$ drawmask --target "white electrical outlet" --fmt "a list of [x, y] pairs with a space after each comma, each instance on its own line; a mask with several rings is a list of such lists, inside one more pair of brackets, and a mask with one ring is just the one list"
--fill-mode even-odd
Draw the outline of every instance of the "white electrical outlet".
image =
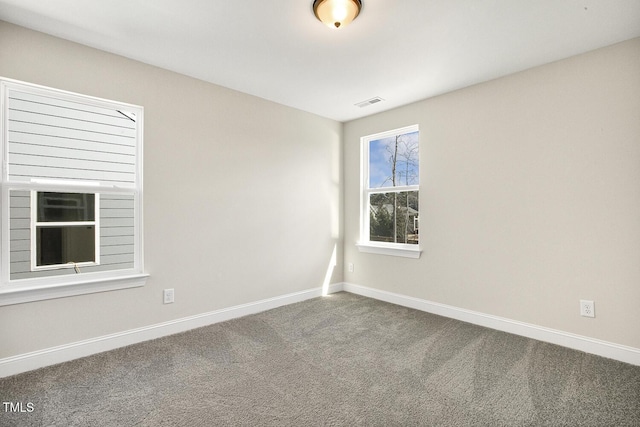
[[164, 304], [174, 303], [174, 289], [165, 289], [163, 295], [164, 300]]
[[348, 271], [352, 273], [354, 272], [354, 264], [352, 263], [348, 263]]
[[588, 300], [580, 300], [580, 315], [586, 317], [595, 317], [595, 310], [594, 301]]

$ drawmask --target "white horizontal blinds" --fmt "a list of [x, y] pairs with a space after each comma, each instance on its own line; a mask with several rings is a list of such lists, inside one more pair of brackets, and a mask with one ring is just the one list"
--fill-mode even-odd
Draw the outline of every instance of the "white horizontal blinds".
[[29, 191], [12, 191], [9, 198], [10, 216], [9, 230], [10, 250], [10, 275], [12, 279], [17, 278], [25, 273], [30, 271], [30, 195]]
[[54, 179], [97, 182], [102, 184], [134, 188], [136, 184], [136, 128], [135, 115], [131, 113], [44, 95], [23, 92], [15, 89], [10, 89], [8, 95], [8, 181], [30, 181], [34, 179]]
[[135, 252], [135, 223], [134, 212], [135, 200], [133, 195], [119, 194], [101, 194], [100, 203], [100, 258], [101, 265], [87, 268], [86, 271], [99, 271], [129, 268], [134, 268]]
[[[81, 267], [82, 273], [128, 269], [134, 268], [135, 258], [135, 233], [134, 228], [135, 196], [126, 194], [100, 194], [100, 265]], [[41, 271], [31, 271], [30, 257], [31, 253], [30, 234], [30, 191], [10, 191], [10, 280], [73, 274], [77, 273], [71, 268]]]

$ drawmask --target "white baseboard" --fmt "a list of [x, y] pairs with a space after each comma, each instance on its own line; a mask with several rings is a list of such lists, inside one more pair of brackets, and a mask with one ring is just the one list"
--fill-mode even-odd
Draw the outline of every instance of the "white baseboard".
[[[322, 287], [307, 290], [209, 312], [135, 329], [5, 358], [0, 360], [0, 378], [5, 377], [133, 344], [256, 313], [324, 295]], [[635, 365], [640, 366], [640, 349], [630, 347], [499, 317], [398, 294], [348, 283], [339, 283], [329, 286], [327, 293], [344, 291], [435, 314], [518, 335], [563, 346]]]
[[342, 288], [344, 291], [399, 305], [451, 318], [486, 327], [562, 346], [635, 365], [640, 366], [640, 349], [617, 344], [548, 328], [468, 310], [407, 296], [348, 283], [344, 283]]
[[[6, 358], [0, 360], [0, 378], [9, 376], [51, 365], [60, 363], [141, 342], [217, 323], [317, 297], [323, 295], [323, 288], [315, 288], [307, 290], [209, 312], [122, 332], [54, 347]], [[328, 286], [327, 293], [340, 292], [344, 286], [340, 283]]]

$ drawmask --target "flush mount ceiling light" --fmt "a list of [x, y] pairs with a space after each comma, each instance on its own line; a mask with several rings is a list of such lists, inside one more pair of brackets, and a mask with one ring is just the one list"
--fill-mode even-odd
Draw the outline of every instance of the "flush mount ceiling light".
[[347, 25], [357, 17], [362, 7], [362, 0], [315, 0], [313, 4], [314, 13], [317, 18], [326, 25], [332, 28], [339, 28]]

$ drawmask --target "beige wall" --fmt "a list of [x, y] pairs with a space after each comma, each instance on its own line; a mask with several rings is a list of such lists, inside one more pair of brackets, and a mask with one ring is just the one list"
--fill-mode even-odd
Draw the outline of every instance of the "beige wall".
[[[342, 124], [241, 93], [19, 27], [0, 21], [0, 76], [139, 105], [145, 108], [144, 187], [145, 265], [151, 276], [145, 287], [9, 306], [0, 307], [0, 358], [55, 346], [322, 286], [335, 245], [338, 249], [338, 265], [330, 281], [334, 283], [342, 281], [341, 206], [341, 154]], [[163, 288], [175, 288], [176, 303], [162, 305]]]
[[[640, 124], [640, 38], [345, 124], [345, 196], [345, 263], [354, 262], [355, 273], [346, 272], [344, 281], [629, 346], [640, 348]], [[359, 253], [355, 245], [358, 238], [359, 202], [359, 137], [416, 123], [421, 127], [421, 236], [424, 252], [419, 260]], [[579, 316], [579, 299], [594, 299], [597, 318], [590, 319]]]
[[[640, 261], [640, 38], [346, 124], [339, 123], [83, 46], [0, 22], [0, 76], [141, 105], [145, 107], [145, 263], [151, 278], [142, 288], [0, 307], [0, 358], [29, 352], [320, 286], [324, 279], [334, 246], [338, 249], [338, 265], [330, 282], [344, 281], [640, 348]], [[358, 238], [359, 136], [417, 123], [421, 130], [421, 223], [423, 256], [418, 260], [359, 253], [354, 245]], [[595, 299], [597, 318], [588, 319], [578, 316], [578, 299]], [[344, 216], [344, 260], [355, 264], [355, 273], [342, 272], [342, 212]], [[162, 288], [176, 289], [176, 304], [162, 305]]]

